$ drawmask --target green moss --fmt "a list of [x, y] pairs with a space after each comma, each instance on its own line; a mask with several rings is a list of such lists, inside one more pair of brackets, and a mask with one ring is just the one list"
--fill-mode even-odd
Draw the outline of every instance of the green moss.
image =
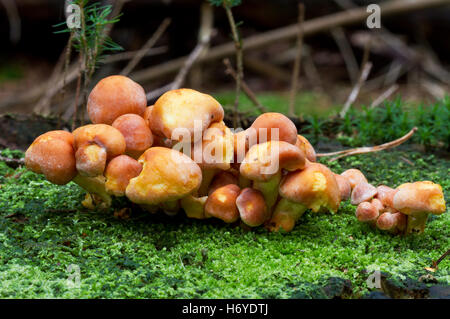
[[[416, 275], [450, 247], [449, 227], [450, 216], [448, 212], [440, 216], [431, 218], [423, 235], [406, 237], [394, 236], [371, 228], [358, 222], [354, 216], [355, 208], [348, 203], [344, 203], [337, 214], [323, 214], [305, 213], [291, 233], [269, 233], [261, 228], [250, 232], [215, 221], [195, 221], [181, 216], [174, 218], [151, 215], [136, 211], [130, 220], [120, 220], [113, 217], [113, 210], [92, 212], [82, 208], [83, 192], [73, 183], [63, 186], [52, 185], [41, 177], [22, 168], [12, 170], [0, 164], [0, 298], [265, 298], [291, 298], [328, 297], [329, 293], [321, 288], [331, 276], [351, 281], [353, 288], [352, 297], [358, 297], [369, 292], [366, 282], [368, 270], [377, 269], [396, 276]], [[360, 168], [372, 183], [396, 186], [404, 182], [418, 180], [431, 180], [441, 184], [448, 199], [450, 191], [449, 168], [448, 161], [434, 156], [411, 152], [392, 151], [349, 157], [329, 165], [337, 173], [351, 167]], [[70, 264], [79, 265], [81, 274], [81, 288], [70, 288], [66, 281], [70, 274], [66, 270]], [[440, 284], [450, 284], [450, 258], [441, 262], [438, 272], [433, 273]], [[415, 165], [404, 162], [405, 157]]]

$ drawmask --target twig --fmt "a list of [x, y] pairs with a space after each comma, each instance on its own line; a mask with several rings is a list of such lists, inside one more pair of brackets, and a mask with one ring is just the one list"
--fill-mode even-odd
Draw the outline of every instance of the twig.
[[[304, 36], [308, 36], [337, 27], [358, 23], [365, 20], [370, 13], [366, 12], [366, 7], [361, 7], [309, 20], [303, 24]], [[297, 36], [298, 32], [298, 24], [296, 24], [248, 37], [242, 40], [243, 50], [257, 49], [278, 42], [288, 40]], [[426, 8], [447, 5], [449, 0], [418, 0], [414, 1], [406, 0], [395, 0], [381, 3], [380, 8], [383, 13], [383, 18], [397, 14], [407, 12], [417, 11]], [[181, 57], [176, 59], [142, 70], [131, 75], [135, 81], [152, 80], [168, 74], [174, 73], [182, 67], [187, 57]], [[224, 58], [235, 53], [235, 44], [231, 42], [212, 48], [207, 55], [199, 58], [198, 62], [208, 62]]]
[[21, 37], [21, 21], [19, 13], [17, 7], [16, 1], [12, 0], [0, 0], [5, 8], [8, 17], [10, 29], [10, 41], [15, 44], [19, 42]]
[[351, 80], [352, 84], [355, 84], [358, 78], [359, 68], [358, 64], [355, 57], [354, 53], [349, 42], [346, 37], [346, 36], [342, 27], [338, 27], [330, 31], [340, 51], [346, 65], [349, 76]]
[[198, 42], [195, 48], [190, 54], [182, 67], [175, 78], [171, 86], [171, 89], [176, 89], [180, 88], [183, 84], [188, 73], [194, 64], [205, 50], [208, 46], [211, 38], [213, 23], [213, 10], [212, 6], [207, 3], [203, 3], [201, 7], [201, 20], [199, 32], [198, 37]]
[[78, 104], [81, 86], [81, 81], [82, 73], [83, 73], [81, 69], [83, 68], [83, 60], [81, 52], [80, 51], [79, 58], [80, 67], [78, 75], [76, 91], [75, 95], [74, 108], [73, 118], [72, 127], [72, 131], [74, 130], [76, 126], [76, 122], [78, 114]]
[[255, 72], [261, 74], [270, 78], [275, 79], [287, 84], [291, 83], [291, 74], [282, 68], [275, 65], [269, 62], [252, 56], [253, 57], [244, 57], [244, 63], [246, 68], [250, 69]]
[[362, 154], [381, 151], [395, 147], [405, 142], [418, 130], [417, 127], [412, 128], [407, 134], [400, 138], [384, 144], [374, 146], [366, 147], [362, 147], [351, 149], [341, 151], [326, 153], [318, 153], [316, 157], [326, 157], [330, 156], [339, 155], [330, 159], [329, 162], [334, 161], [340, 158], [353, 155]]
[[445, 259], [449, 254], [450, 256], [450, 249], [446, 251], [442, 256], [437, 259], [439, 260], [433, 261], [432, 268], [437, 269], [440, 262]]
[[294, 62], [294, 65], [291, 82], [291, 87], [289, 105], [289, 115], [294, 117], [295, 113], [295, 98], [297, 94], [299, 76], [300, 74], [300, 68], [302, 51], [303, 43], [303, 30], [304, 14], [305, 8], [303, 3], [298, 3], [298, 31], [296, 48], [297, 50]]
[[370, 106], [370, 108], [374, 108], [381, 104], [381, 103], [389, 97], [396, 91], [398, 90], [399, 86], [398, 84], [395, 84], [390, 87], [373, 101]]
[[25, 165], [23, 164], [25, 163], [23, 158], [19, 159], [12, 158], [1, 156], [0, 155], [0, 160], [1, 162], [5, 162], [6, 164], [7, 165], [11, 167], [16, 168], [21, 165]]
[[[245, 81], [242, 81], [242, 88], [244, 92], [247, 96], [252, 102], [259, 110], [259, 111], [263, 113], [267, 112], [266, 108], [259, 102], [255, 94], [254, 93], [246, 83]], [[236, 72], [231, 65], [231, 63], [229, 59], [228, 58], [223, 60], [224, 65], [225, 63], [226, 69], [226, 73], [230, 75], [236, 80], [237, 78], [237, 74]]]
[[340, 117], [343, 118], [348, 111], [350, 107], [355, 101], [358, 96], [360, 90], [362, 86], [366, 80], [369, 74], [372, 67], [372, 64], [369, 62], [364, 65], [364, 66], [357, 82], [353, 88], [343, 108], [340, 113]]
[[171, 18], [165, 18], [154, 33], [148, 40], [141, 49], [136, 52], [135, 56], [131, 59], [127, 65], [120, 74], [126, 76], [132, 71], [145, 55], [156, 43], [165, 31], [171, 22]]
[[147, 100], [147, 101], [151, 101], [162, 95], [162, 94], [171, 89], [173, 82], [170, 83], [164, 86], [149, 92], [149, 93], [146, 94]]
[[233, 40], [235, 48], [236, 59], [237, 69], [236, 90], [235, 95], [236, 93], [235, 99], [233, 119], [233, 127], [237, 128], [239, 120], [238, 108], [239, 106], [239, 100], [241, 88], [241, 82], [244, 76], [243, 71], [243, 61], [242, 42], [238, 33], [237, 27], [235, 23], [233, 15], [230, 7], [224, 2], [223, 6], [226, 12], [229, 23], [231, 28]]

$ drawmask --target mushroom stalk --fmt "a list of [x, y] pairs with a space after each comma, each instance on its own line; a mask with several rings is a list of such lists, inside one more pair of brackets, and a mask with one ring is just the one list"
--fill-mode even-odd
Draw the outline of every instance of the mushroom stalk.
[[425, 212], [421, 212], [423, 213], [418, 213], [411, 215], [407, 215], [407, 223], [405, 233], [408, 234], [415, 232], [422, 233], [424, 232], [429, 213]]
[[73, 181], [90, 194], [94, 194], [98, 196], [102, 200], [106, 207], [110, 207], [112, 201], [111, 197], [107, 192], [105, 188], [105, 178], [102, 176], [92, 177], [88, 177], [82, 176], [78, 174], [73, 180]]
[[278, 198], [278, 189], [282, 176], [281, 171], [279, 171], [279, 172], [268, 180], [263, 182], [264, 181], [254, 181], [253, 184], [253, 188], [260, 191], [262, 193], [265, 200], [268, 211], [272, 211], [272, 209]]
[[298, 221], [307, 209], [307, 207], [299, 203], [293, 202], [283, 197], [278, 203], [276, 207], [272, 217], [268, 224], [268, 228], [272, 231], [276, 231], [282, 228], [288, 232], [294, 228], [296, 221]]

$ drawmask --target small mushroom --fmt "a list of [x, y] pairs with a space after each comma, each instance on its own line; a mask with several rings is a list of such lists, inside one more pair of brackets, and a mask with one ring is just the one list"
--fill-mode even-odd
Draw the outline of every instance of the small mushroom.
[[208, 194], [209, 195], [219, 188], [230, 184], [238, 185], [238, 179], [235, 175], [228, 171], [220, 171], [214, 178], [211, 183], [209, 187]]
[[349, 169], [340, 174], [341, 176], [346, 177], [350, 184], [352, 189], [358, 184], [362, 182], [368, 183], [367, 179], [361, 171], [357, 169]]
[[107, 166], [105, 172], [106, 181], [105, 186], [107, 192], [115, 196], [124, 196], [126, 188], [128, 185], [131, 179], [138, 176], [142, 170], [142, 165], [136, 160], [126, 155], [119, 155], [110, 161]]
[[75, 155], [73, 147], [74, 143], [74, 138], [72, 134], [68, 132], [60, 130], [55, 131], [50, 131], [37, 137], [27, 150], [25, 154], [25, 164], [28, 169], [38, 174], [43, 174], [47, 180], [54, 184], [63, 185], [69, 183], [77, 174], [76, 168]]
[[125, 152], [126, 146], [125, 138], [120, 131], [110, 125], [102, 124], [90, 124], [78, 128], [73, 132], [76, 163], [77, 170], [81, 176], [92, 177], [102, 175], [106, 167], [106, 162]]
[[251, 227], [256, 227], [261, 225], [265, 222], [270, 218], [270, 213], [267, 209], [263, 195], [260, 191], [250, 188], [244, 188], [240, 193], [236, 200], [236, 204], [238, 209], [241, 220], [247, 225]]
[[289, 171], [296, 171], [305, 167], [305, 158], [303, 152], [295, 146], [284, 141], [272, 141], [255, 145], [250, 148], [240, 166], [240, 174], [253, 181], [253, 188], [258, 190], [263, 193], [268, 210], [270, 212], [278, 197], [278, 186], [282, 176], [282, 169]]
[[[195, 142], [202, 138], [202, 133], [213, 123], [223, 121], [224, 113], [222, 106], [212, 96], [190, 89], [178, 89], [166, 92], [156, 101], [152, 109], [150, 119], [150, 127], [153, 133], [159, 136], [165, 137], [172, 140], [181, 141], [185, 138], [185, 134], [173, 134], [177, 132], [188, 134], [189, 142]], [[194, 132], [197, 128], [198, 132]], [[195, 126], [198, 122], [198, 127]]]
[[150, 129], [147, 125], [145, 121], [141, 116], [134, 114], [125, 114], [118, 117], [112, 124], [112, 126], [121, 132], [125, 139], [126, 143], [126, 149], [125, 153], [134, 159], [138, 159], [144, 152], [146, 150], [152, 146], [153, 142], [153, 135]]
[[429, 181], [418, 181], [420, 182], [408, 183], [403, 184], [396, 188], [397, 191], [393, 199], [393, 208], [408, 216], [407, 217], [406, 234], [414, 232], [423, 233], [427, 219], [429, 214], [433, 214], [438, 215], [443, 214], [446, 210], [446, 205], [441, 185]]
[[106, 124], [111, 125], [120, 115], [131, 113], [142, 116], [146, 108], [147, 102], [145, 91], [139, 84], [127, 77], [119, 75], [113, 75], [105, 78], [98, 82], [89, 95], [87, 105], [87, 109], [90, 120], [95, 124]]
[[347, 178], [341, 175], [333, 173], [334, 176], [337, 182], [339, 188], [341, 201], [344, 201], [350, 198], [352, 190], [351, 186]]
[[381, 185], [377, 187], [377, 193], [376, 198], [378, 198], [384, 206], [389, 207], [393, 207], [393, 199], [396, 192], [396, 190], [384, 185]]
[[376, 223], [376, 225], [379, 229], [388, 231], [394, 233], [402, 232], [405, 228], [407, 220], [407, 216], [399, 212], [393, 212], [395, 213], [388, 212], [384, 212], [384, 213], [380, 215]]
[[376, 223], [379, 216], [379, 208], [375, 205], [373, 203], [367, 202], [361, 202], [357, 207], [356, 212], [356, 216], [358, 220], [358, 221], [372, 224], [373, 225]]
[[376, 194], [377, 196], [377, 189], [369, 183], [362, 181], [355, 186], [351, 194], [351, 204], [354, 205], [358, 205], [362, 202], [366, 201], [370, 201]]
[[148, 205], [159, 205], [164, 203], [165, 207], [175, 206], [169, 202], [176, 202], [180, 199], [197, 191], [200, 185], [202, 177], [201, 171], [198, 165], [189, 157], [177, 151], [171, 149], [160, 147], [152, 147], [145, 152], [138, 160], [143, 166], [141, 173], [136, 177], [131, 179], [126, 189], [126, 195], [133, 203]]
[[314, 212], [318, 212], [324, 210], [328, 210], [332, 212], [337, 212], [340, 204], [340, 197], [338, 184], [332, 172], [324, 165], [317, 163], [309, 163], [305, 169], [288, 173], [283, 179], [279, 188], [279, 193], [282, 197], [275, 208], [273, 215], [269, 223], [269, 230], [278, 230], [280, 227], [289, 232], [294, 226], [296, 221], [302, 216], [306, 209], [310, 209]]
[[205, 204], [205, 212], [206, 216], [212, 216], [222, 220], [227, 223], [232, 223], [238, 220], [240, 215], [236, 204], [236, 200], [240, 192], [240, 188], [236, 185], [230, 184], [225, 186], [224, 186], [217, 189], [210, 195], [208, 197]]
[[311, 162], [316, 162], [316, 153], [313, 147], [310, 143], [305, 137], [301, 135], [297, 135], [297, 140], [295, 145], [301, 149], [304, 153], [307, 159]]

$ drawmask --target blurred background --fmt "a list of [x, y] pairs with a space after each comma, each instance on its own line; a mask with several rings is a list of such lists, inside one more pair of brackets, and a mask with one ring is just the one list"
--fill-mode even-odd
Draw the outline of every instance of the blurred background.
[[[450, 1], [392, 0], [381, 1], [349, 0], [304, 0], [300, 9], [298, 0], [256, 0], [230, 1], [229, 5], [243, 50], [240, 70], [230, 21], [222, 1], [182, 0], [132, 0], [74, 1], [52, 0], [0, 0], [0, 34], [2, 46], [0, 53], [0, 116], [0, 129], [7, 134], [0, 135], [0, 147], [21, 147], [38, 132], [67, 125], [75, 118], [77, 124], [87, 121], [84, 106], [89, 91], [101, 78], [114, 74], [126, 74], [142, 85], [147, 93], [149, 106], [166, 90], [176, 87], [190, 87], [213, 95], [223, 104], [229, 115], [234, 112], [236, 81], [231, 73], [242, 71], [242, 81], [238, 104], [241, 125], [246, 126], [246, 119], [268, 110], [289, 114], [310, 135], [338, 136], [349, 145], [367, 142], [381, 142], [406, 132], [428, 113], [430, 127], [425, 144], [448, 148], [448, 127], [446, 123], [436, 124], [433, 117], [447, 122], [449, 105], [447, 95], [450, 83]], [[376, 138], [361, 139], [361, 120], [353, 116], [346, 125], [342, 108], [350, 108], [351, 115], [356, 110], [375, 110], [386, 118], [385, 101], [391, 101], [409, 114], [402, 122], [387, 118], [381, 125], [398, 127], [398, 131], [379, 133]], [[70, 32], [64, 23], [67, 17], [66, 6], [73, 2], [83, 4], [87, 9], [85, 21], [87, 28], [98, 25], [97, 40], [108, 34], [112, 40], [99, 44], [76, 45], [77, 32]], [[381, 28], [367, 28], [367, 7], [370, 3], [381, 6]], [[98, 46], [103, 52], [91, 60], [87, 58]], [[26, 130], [17, 131], [17, 121], [26, 125]], [[437, 102], [440, 106], [430, 116], [428, 112]], [[370, 135], [379, 128], [374, 123]], [[300, 71], [296, 77], [296, 64]]]

